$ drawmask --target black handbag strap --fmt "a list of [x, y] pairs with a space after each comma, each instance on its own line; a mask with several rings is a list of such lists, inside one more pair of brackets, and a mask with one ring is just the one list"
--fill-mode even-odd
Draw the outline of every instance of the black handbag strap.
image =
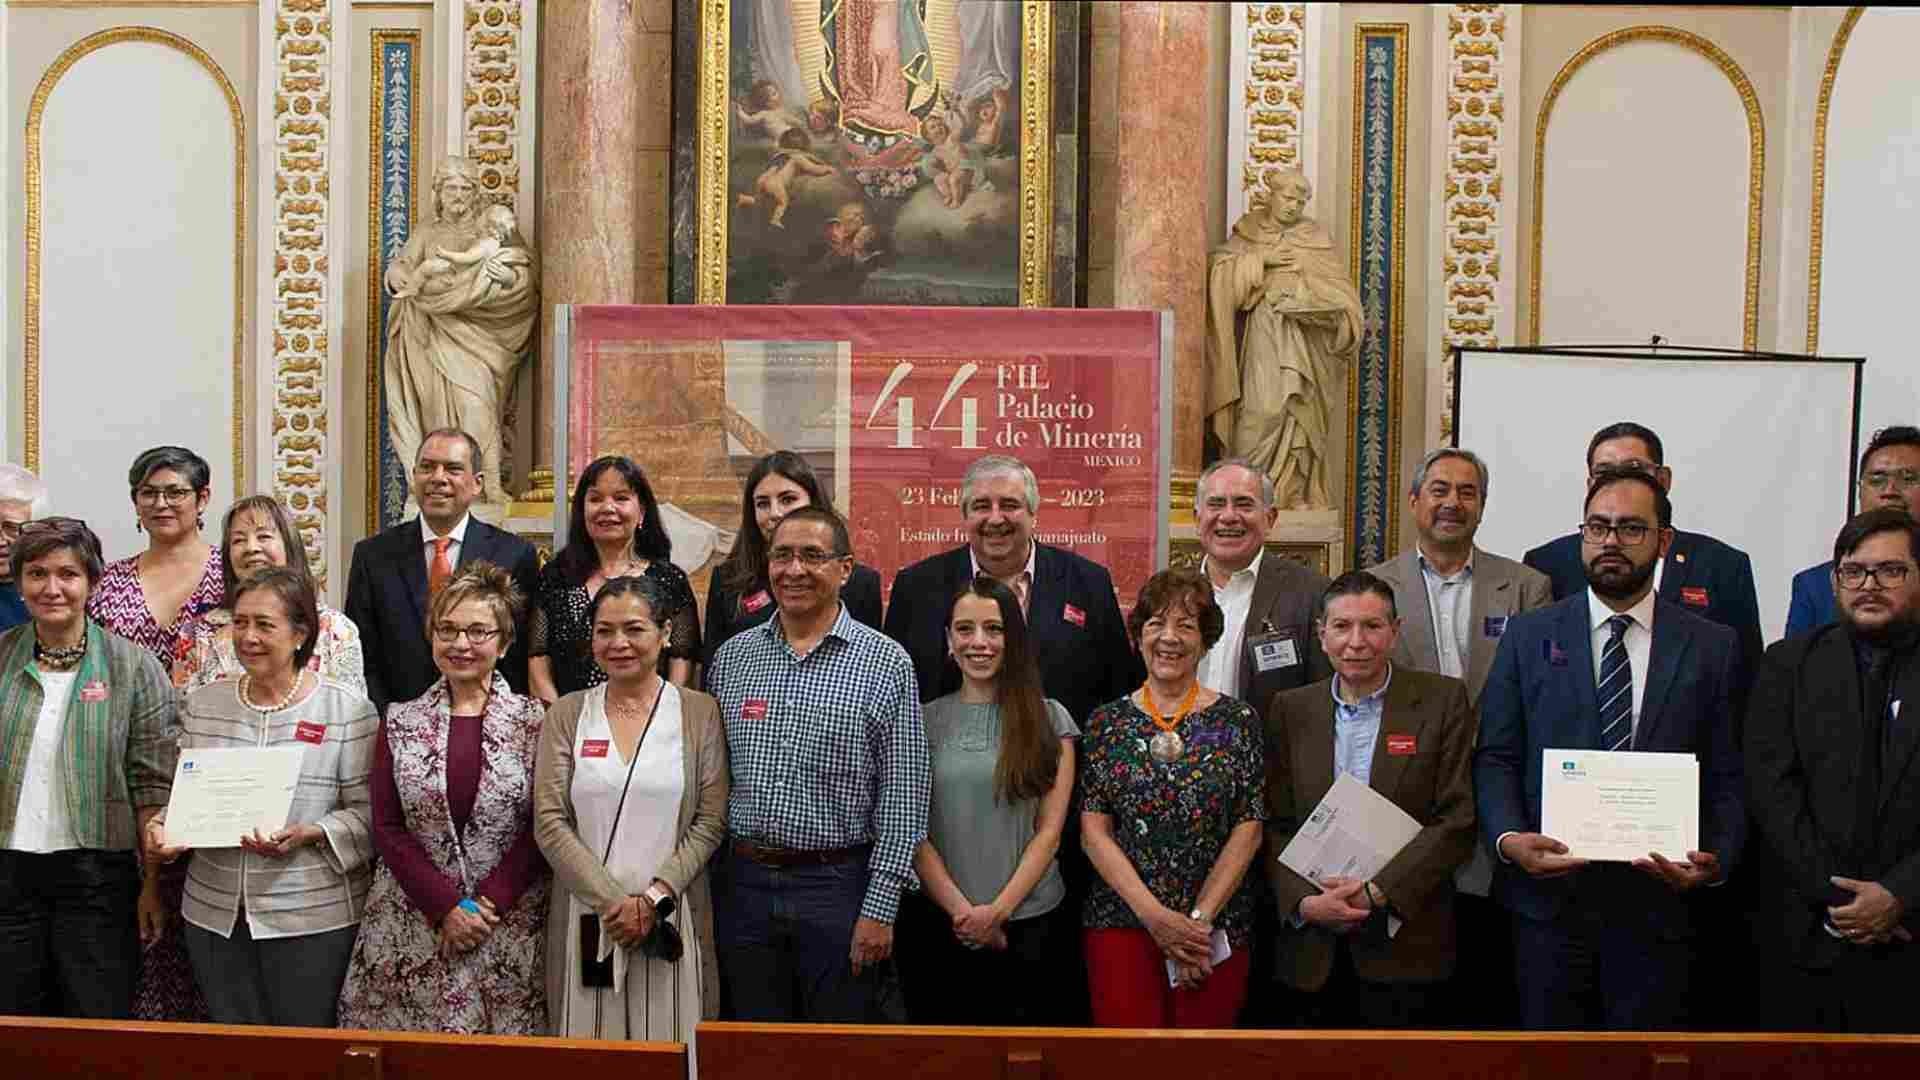
[[[636, 743], [610, 829], [607, 843], [602, 859], [603, 866], [607, 864], [617, 832], [633, 773], [646, 737], [650, 730], [666, 687], [666, 680], [662, 676], [654, 701], [648, 715], [648, 719]], [[613, 736], [611, 714], [607, 712], [610, 742]]]

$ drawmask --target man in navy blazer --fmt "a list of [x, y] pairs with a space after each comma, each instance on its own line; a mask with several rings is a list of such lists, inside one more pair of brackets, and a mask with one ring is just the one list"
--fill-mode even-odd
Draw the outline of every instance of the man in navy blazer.
[[[1920, 428], [1898, 424], [1875, 432], [1860, 459], [1858, 501], [1861, 512], [1884, 506], [1903, 508], [1911, 514], [1920, 515]], [[1789, 638], [1831, 622], [1839, 618], [1832, 578], [1834, 562], [1830, 560], [1799, 572], [1792, 578], [1785, 634]]]
[[913, 660], [923, 701], [931, 701], [959, 689], [960, 674], [948, 655], [946, 627], [952, 600], [976, 572], [1000, 579], [1022, 600], [1045, 695], [1059, 701], [1079, 724], [1094, 707], [1127, 695], [1144, 680], [1144, 670], [1128, 639], [1110, 575], [1105, 568], [1069, 551], [1033, 541], [1033, 531], [1038, 505], [1038, 486], [1032, 471], [1015, 458], [991, 455], [971, 464], [962, 483], [961, 501], [970, 543], [902, 568], [895, 577], [884, 621], [884, 631], [905, 648]]
[[[1512, 618], [1480, 698], [1480, 732], [1474, 767], [1477, 806], [1484, 836], [1499, 857], [1493, 893], [1514, 915], [1516, 964], [1523, 1026], [1534, 1029], [1674, 1030], [1687, 1026], [1695, 947], [1687, 891], [1719, 882], [1738, 857], [1745, 831], [1741, 760], [1731, 711], [1736, 643], [1733, 633], [1652, 592], [1653, 569], [1672, 543], [1670, 502], [1656, 477], [1642, 469], [1603, 475], [1589, 488], [1581, 537], [1589, 588], [1550, 606]], [[1631, 864], [1585, 862], [1540, 829], [1543, 752], [1549, 748], [1691, 753], [1700, 761], [1700, 849], [1672, 861], [1655, 852]]]
[[[531, 606], [538, 568], [538, 554], [526, 540], [472, 517], [468, 509], [483, 491], [481, 450], [471, 434], [447, 428], [428, 433], [421, 443], [412, 475], [413, 492], [420, 514], [358, 543], [353, 551], [344, 611], [361, 633], [369, 697], [383, 715], [389, 703], [417, 698], [439, 677], [428, 642], [426, 619], [430, 606], [429, 581], [437, 551], [453, 573], [473, 560], [485, 560], [506, 569]], [[497, 668], [516, 692], [525, 693], [527, 673], [526, 617], [524, 608], [512, 642]]]
[[[1751, 560], [1746, 553], [1705, 534], [1674, 530], [1671, 544], [1654, 572], [1654, 587], [1660, 597], [1735, 631], [1738, 645], [1734, 703], [1739, 708], [1763, 647]], [[1642, 425], [1626, 420], [1601, 429], [1591, 438], [1587, 457], [1588, 483], [1608, 469], [1637, 468], [1650, 472], [1668, 494], [1672, 486], [1672, 470], [1664, 464], [1663, 444], [1657, 434]], [[1527, 552], [1522, 562], [1545, 574], [1551, 581], [1554, 599], [1561, 600], [1585, 591], [1588, 583], [1579, 532], [1557, 538]]]

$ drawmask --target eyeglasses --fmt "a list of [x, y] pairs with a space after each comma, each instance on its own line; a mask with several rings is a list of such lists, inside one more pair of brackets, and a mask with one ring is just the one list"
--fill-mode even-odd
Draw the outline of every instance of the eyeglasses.
[[433, 628], [433, 636], [444, 645], [456, 642], [464, 634], [473, 645], [484, 645], [495, 639], [501, 633], [497, 628], [480, 625], [459, 626], [449, 623], [436, 623]]
[[1628, 522], [1612, 523], [1596, 519], [1582, 522], [1579, 526], [1580, 531], [1586, 541], [1595, 544], [1604, 544], [1610, 534], [1617, 535], [1621, 546], [1632, 547], [1643, 542], [1653, 530], [1652, 526], [1638, 522]]
[[1894, 470], [1877, 470], [1864, 474], [1862, 481], [1869, 489], [1877, 491], [1885, 490], [1892, 483], [1902, 490], [1910, 490], [1920, 486], [1920, 469], [1908, 468], [1901, 468]]
[[177, 505], [185, 503], [194, 497], [196, 493], [194, 489], [186, 487], [173, 487], [159, 488], [143, 485], [135, 490], [134, 495], [136, 502], [150, 506], [162, 503], [169, 505]]
[[1869, 578], [1882, 588], [1897, 588], [1906, 582], [1911, 566], [1904, 562], [1884, 562], [1871, 566], [1855, 563], [1842, 563], [1836, 567], [1835, 576], [1841, 586], [1850, 590], [1858, 590], [1864, 588]]
[[818, 569], [832, 562], [852, 557], [813, 547], [798, 549], [787, 547], [776, 547], [769, 552], [769, 566], [779, 566], [799, 562], [809, 569]]

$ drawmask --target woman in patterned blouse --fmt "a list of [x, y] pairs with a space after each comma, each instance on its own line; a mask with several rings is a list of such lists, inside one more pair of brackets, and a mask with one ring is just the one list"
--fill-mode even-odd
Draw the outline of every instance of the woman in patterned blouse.
[[[272, 496], [257, 495], [241, 499], [228, 509], [223, 522], [222, 570], [226, 595], [235, 593], [240, 578], [270, 567], [286, 567], [310, 577], [304, 545], [286, 509]], [[194, 625], [189, 644], [174, 663], [172, 678], [175, 686], [186, 693], [220, 679], [237, 678], [245, 672], [234, 651], [231, 610], [223, 605], [201, 616]], [[319, 600], [320, 636], [309, 669], [366, 695], [364, 661], [358, 628], [340, 611]]]
[[688, 576], [670, 561], [671, 546], [653, 490], [639, 466], [623, 456], [604, 456], [587, 465], [574, 490], [567, 544], [540, 572], [529, 634], [529, 691], [550, 705], [564, 695], [605, 683], [607, 676], [592, 656], [588, 604], [606, 581], [623, 576], [644, 576], [660, 586], [664, 604], [657, 614], [662, 624], [670, 626], [669, 642], [660, 653], [661, 675], [680, 686], [688, 686], [701, 651], [701, 624]]
[[1149, 578], [1128, 618], [1128, 631], [1148, 670], [1147, 682], [1133, 694], [1095, 709], [1086, 723], [1081, 840], [1098, 875], [1085, 903], [1086, 958], [1095, 1023], [1103, 1027], [1231, 1028], [1246, 997], [1254, 918], [1254, 889], [1247, 872], [1263, 838], [1265, 767], [1261, 724], [1249, 705], [1199, 686], [1197, 666], [1223, 633], [1224, 618], [1206, 578], [1191, 570], [1166, 570]]
[[[147, 551], [109, 564], [87, 603], [88, 618], [151, 652], [169, 673], [190, 644], [192, 628], [201, 615], [223, 605], [225, 594], [221, 552], [200, 537], [210, 496], [210, 466], [200, 455], [179, 446], [160, 446], [138, 455], [127, 475], [139, 528], [150, 538]], [[140, 901], [141, 920], [147, 940], [134, 1007], [135, 1019], [203, 1021], [209, 1018], [181, 941], [179, 915], [184, 885], [184, 867], [163, 871], [149, 860]]]

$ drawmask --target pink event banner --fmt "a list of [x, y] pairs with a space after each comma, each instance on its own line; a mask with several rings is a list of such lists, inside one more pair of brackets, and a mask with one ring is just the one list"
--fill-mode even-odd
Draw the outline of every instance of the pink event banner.
[[567, 431], [560, 433], [568, 484], [596, 456], [621, 452], [642, 464], [675, 540], [675, 561], [696, 576], [722, 561], [741, 522], [741, 484], [756, 459], [777, 448], [807, 456], [849, 520], [857, 559], [878, 569], [888, 592], [899, 567], [968, 542], [959, 484], [968, 464], [985, 454], [1009, 454], [1031, 466], [1039, 481], [1038, 539], [1079, 553], [1110, 568], [1123, 608], [1157, 567], [1164, 544], [1166, 481], [1160, 417], [1167, 404], [1162, 378], [1160, 314], [1121, 310], [850, 307], [580, 306], [562, 314], [567, 356]]

